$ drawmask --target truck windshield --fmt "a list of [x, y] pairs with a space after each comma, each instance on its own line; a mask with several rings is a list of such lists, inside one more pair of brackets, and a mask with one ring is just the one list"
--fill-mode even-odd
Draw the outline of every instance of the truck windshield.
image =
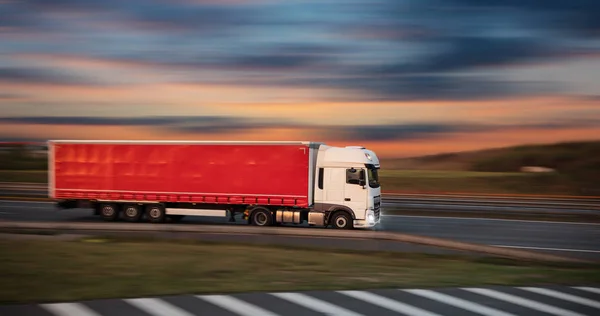
[[372, 188], [377, 188], [380, 186], [378, 173], [378, 169], [372, 166], [368, 166], [367, 168], [368, 174], [368, 178], [369, 186]]

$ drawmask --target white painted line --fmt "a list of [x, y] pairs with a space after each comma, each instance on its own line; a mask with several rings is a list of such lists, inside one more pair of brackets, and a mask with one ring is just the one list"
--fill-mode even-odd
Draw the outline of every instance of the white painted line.
[[96, 312], [84, 305], [79, 303], [55, 303], [53, 304], [41, 304], [40, 306], [49, 312], [55, 315], [60, 316], [102, 316]]
[[363, 291], [338, 291], [338, 293], [344, 294], [354, 298], [360, 300], [385, 308], [389, 310], [411, 316], [440, 316], [440, 315], [403, 303], [394, 300], [375, 294]]
[[505, 301], [514, 304], [523, 306], [532, 309], [555, 315], [562, 316], [584, 316], [584, 315], [571, 311], [549, 305], [508, 294], [488, 289], [474, 288], [463, 288], [465, 290], [482, 295]]
[[151, 315], [156, 316], [170, 315], [171, 316], [194, 316], [194, 315], [186, 311], [163, 300], [156, 298], [137, 298], [135, 299], [125, 299], [122, 300], [138, 308]]
[[555, 248], [539, 247], [521, 246], [501, 245], [490, 245], [492, 246], [506, 248], [526, 249], [537, 250], [561, 251], [564, 252], [575, 252], [594, 253], [600, 253], [600, 250], [595, 250], [575, 249]]
[[548, 289], [541, 288], [527, 287], [519, 287], [521, 289], [548, 296], [564, 300], [573, 302], [578, 304], [590, 306], [591, 307], [600, 309], [600, 302], [595, 301], [585, 298], [581, 297]]
[[597, 294], [600, 294], [600, 290], [599, 288], [585, 287], [572, 287], [579, 290], [581, 290], [586, 291]]
[[492, 308], [448, 295], [428, 290], [420, 290], [417, 289], [413, 290], [404, 290], [404, 291], [430, 299], [438, 301], [442, 303], [450, 305], [479, 314], [493, 316], [516, 316], [513, 314], [509, 313]]
[[600, 223], [575, 222], [553, 221], [531, 220], [504, 219], [491, 218], [471, 217], [462, 217], [440, 216], [429, 216], [407, 215], [397, 215], [389, 214], [391, 215], [382, 214], [381, 217], [393, 217], [416, 218], [425, 218], [444, 219], [465, 220], [488, 221], [499, 221], [514, 222], [533, 223], [564, 224], [583, 225], [600, 226]]
[[233, 297], [224, 295], [207, 295], [203, 296], [199, 295], [197, 298], [204, 300], [217, 306], [224, 309], [237, 314], [241, 316], [277, 316], [279, 315], [254, 305]]
[[303, 294], [297, 293], [271, 293], [271, 295], [284, 299], [293, 303], [318, 312], [324, 314], [340, 316], [363, 316], [363, 315], [324, 301]]

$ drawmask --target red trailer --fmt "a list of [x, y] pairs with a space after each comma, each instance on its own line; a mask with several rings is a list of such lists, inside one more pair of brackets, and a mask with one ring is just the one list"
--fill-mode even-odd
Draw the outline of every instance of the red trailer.
[[[121, 214], [128, 221], [138, 221], [145, 215], [151, 222], [162, 222], [169, 218], [177, 220], [186, 215], [225, 216], [229, 212], [231, 220], [236, 213], [254, 214], [250, 222], [259, 225], [268, 225], [278, 220], [276, 214], [285, 223], [284, 216], [291, 216], [291, 221], [296, 222], [300, 219], [309, 220], [308, 213], [314, 205], [316, 161], [320, 143], [306, 142], [237, 142], [183, 141], [63, 141], [49, 141], [49, 196], [58, 200], [61, 207], [68, 208], [92, 206], [105, 220], [116, 220]], [[313, 215], [318, 224], [322, 220]]]

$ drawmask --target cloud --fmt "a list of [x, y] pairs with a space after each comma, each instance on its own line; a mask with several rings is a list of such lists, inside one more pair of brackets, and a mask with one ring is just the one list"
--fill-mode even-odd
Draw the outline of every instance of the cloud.
[[23, 68], [22, 68], [0, 68], [0, 82], [16, 83], [37, 84], [73, 85], [75, 86], [82, 85], [100, 85], [102, 82], [83, 76], [70, 73], [56, 69]]
[[516, 12], [524, 12], [524, 16], [531, 19], [522, 21], [529, 27], [541, 26], [560, 34], [588, 37], [596, 37], [600, 36], [600, 2], [593, 0], [508, 0], [504, 1], [484, 0], [449, 0], [456, 5], [466, 9], [477, 9], [482, 12], [510, 15]]
[[[598, 127], [597, 120], [591, 119], [574, 119], [558, 121], [536, 122], [521, 124], [490, 124], [429, 122], [404, 124], [368, 125], [318, 125], [298, 123], [293, 121], [274, 121], [270, 119], [254, 119], [242, 117], [216, 116], [195, 116], [190, 117], [168, 116], [141, 117], [62, 117], [0, 117], [0, 123], [11, 124], [81, 126], [119, 126], [144, 127], [171, 133], [175, 136], [182, 133], [187, 134], [230, 134], [234, 135], [259, 130], [279, 129], [283, 128], [295, 130], [299, 133], [307, 133], [321, 139], [332, 141], [396, 141], [419, 140], [443, 137], [456, 133], [467, 133], [500, 132], [510, 130], [528, 129], [541, 130], [552, 130], [574, 128]], [[16, 140], [7, 138], [6, 140]]]
[[[62, 45], [50, 45], [42, 40], [30, 44], [20, 38], [15, 43], [6, 41], [0, 45], [17, 54], [34, 51], [38, 53], [74, 54], [82, 57], [136, 63], [152, 68], [163, 82], [229, 83], [246, 85], [321, 87], [338, 89], [350, 99], [377, 100], [433, 100], [446, 99], [463, 100], [489, 98], [562, 91], [555, 86], [539, 82], [511, 82], [492, 72], [499, 67], [526, 66], [542, 62], [561, 62], [570, 58], [584, 58], [581, 53], [598, 53], [600, 48], [593, 38], [600, 25], [598, 1], [585, 0], [563, 1], [415, 0], [325, 1], [235, 1], [224, 4], [211, 0], [132, 0], [128, 1], [60, 0], [56, 1], [25, 0], [10, 2], [6, 11], [0, 10], [0, 26], [21, 27], [44, 34], [50, 30], [64, 35]], [[100, 83], [87, 78], [74, 78], [72, 73], [1, 69], [0, 77], [28, 82], [57, 82], [61, 84]], [[484, 69], [493, 70], [488, 76], [473, 76], [472, 72]], [[122, 78], [116, 75], [110, 78], [116, 82]]]
[[2, 100], [8, 101], [21, 100], [25, 98], [25, 95], [12, 93], [1, 93], [0, 91], [0, 101], [4, 101]]

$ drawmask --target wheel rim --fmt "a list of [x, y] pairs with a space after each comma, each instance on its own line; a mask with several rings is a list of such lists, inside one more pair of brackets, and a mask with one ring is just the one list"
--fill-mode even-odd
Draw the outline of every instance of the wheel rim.
[[337, 220], [335, 222], [337, 227], [345, 227], [347, 223], [347, 221], [345, 217], [341, 216], [335, 219]]
[[103, 208], [102, 212], [104, 216], [113, 216], [115, 211], [112, 207], [108, 206], [107, 206], [103, 207]]
[[265, 213], [261, 212], [257, 214], [256, 219], [257, 224], [261, 225], [265, 225], [267, 222], [268, 221], [267, 216]]
[[133, 217], [137, 216], [138, 212], [136, 208], [132, 207], [128, 207], [130, 208], [127, 208], [126, 212], [125, 212], [128, 217]]
[[150, 216], [153, 218], [157, 218], [160, 217], [160, 213], [161, 213], [159, 209], [157, 208], [152, 208], [150, 212]]

